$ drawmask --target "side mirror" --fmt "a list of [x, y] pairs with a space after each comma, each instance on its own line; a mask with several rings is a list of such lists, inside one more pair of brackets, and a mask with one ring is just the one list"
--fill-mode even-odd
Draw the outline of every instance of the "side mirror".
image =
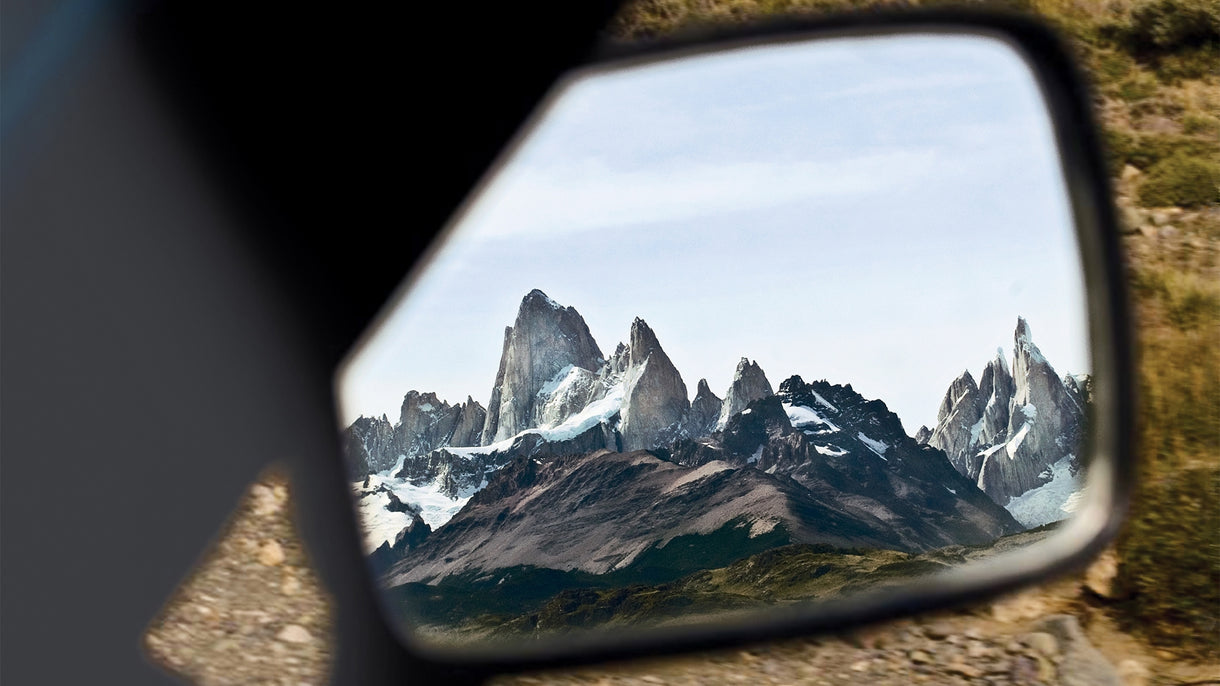
[[1085, 94], [1061, 46], [1035, 24], [994, 17], [910, 15], [785, 26], [619, 55], [567, 75], [457, 214], [338, 370], [335, 385], [351, 495], [385, 616], [410, 651], [435, 663], [504, 667], [710, 646], [840, 627], [972, 600], [1041, 579], [1087, 560], [1114, 534], [1126, 502], [1132, 408], [1129, 348], [1113, 214]]

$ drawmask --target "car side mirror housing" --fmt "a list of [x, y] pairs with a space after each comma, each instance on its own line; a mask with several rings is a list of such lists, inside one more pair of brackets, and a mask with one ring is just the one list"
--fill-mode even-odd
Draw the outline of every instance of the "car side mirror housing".
[[1035, 22], [1003, 16], [917, 13], [784, 23], [617, 52], [565, 75], [444, 229], [335, 374], [337, 415], [364, 554], [386, 621], [419, 660], [478, 673], [726, 645], [833, 629], [972, 601], [1030, 584], [1086, 562], [1114, 535], [1125, 508], [1131, 474], [1133, 398], [1129, 335], [1114, 212], [1085, 87], [1060, 42]]

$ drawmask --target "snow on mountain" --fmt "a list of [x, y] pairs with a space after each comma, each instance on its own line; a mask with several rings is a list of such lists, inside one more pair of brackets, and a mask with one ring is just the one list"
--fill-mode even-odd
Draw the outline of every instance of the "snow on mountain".
[[1030, 490], [1014, 498], [1007, 504], [1006, 509], [1025, 527], [1032, 528], [1064, 519], [1070, 516], [1077, 506], [1084, 487], [1083, 472], [1072, 473], [1074, 455], [1068, 454], [1047, 468], [1043, 474], [1047, 481], [1044, 485]]
[[783, 408], [794, 428], [801, 429], [814, 429], [808, 433], [817, 434], [826, 434], [840, 431], [839, 427], [826, 418], [822, 414], [810, 407], [803, 405], [794, 405], [786, 403], [782, 403]]
[[384, 543], [393, 544], [397, 535], [412, 524], [415, 513], [434, 530], [449, 521], [466, 503], [474, 492], [466, 493], [455, 499], [445, 496], [436, 484], [415, 485], [405, 479], [391, 476], [403, 466], [401, 458], [395, 467], [367, 476], [365, 480], [352, 483], [352, 490], [358, 499], [358, 516], [361, 522], [366, 553], [371, 553]]
[[[1013, 362], [1010, 368], [1000, 351], [987, 365], [976, 388], [968, 371], [952, 382], [941, 404], [936, 429], [920, 433], [926, 444], [944, 450], [957, 471], [970, 478], [998, 504], [1006, 506], [1015, 514], [1020, 511], [1019, 521], [1050, 521], [1048, 512], [1055, 513], [1079, 488], [1074, 455], [1082, 433], [1090, 379], [1085, 374], [1058, 375], [1033, 340], [1032, 329], [1024, 318], [1019, 318], [1014, 334]], [[1058, 465], [1065, 460], [1070, 462], [1070, 479]]]
[[870, 450], [882, 459], [888, 461], [885, 455], [890, 446], [884, 442], [873, 439], [861, 432], [857, 432], [857, 439], [862, 443]]
[[[525, 296], [512, 326], [506, 327], [503, 352], [487, 410], [470, 398], [453, 406], [431, 393], [411, 391], [405, 396], [398, 423], [363, 417], [346, 430], [345, 442], [367, 548], [381, 562], [397, 559], [449, 522], [506, 467], [525, 458], [537, 465], [568, 456], [649, 450], [675, 463], [698, 467], [709, 460], [727, 459], [736, 467], [789, 477], [852, 510], [855, 516], [907, 521], [896, 535], [912, 544], [927, 537], [919, 532], [920, 507], [927, 507], [954, 522], [932, 538], [952, 542], [957, 536], [984, 537], [1017, 525], [978, 491], [1003, 467], [982, 468], [1000, 454], [1013, 463], [1023, 463], [1031, 441], [1046, 442], [1036, 431], [1048, 423], [1047, 378], [1070, 385], [1064, 405], [1076, 406], [1087, 392], [1088, 379], [1069, 375], [1061, 382], [1037, 350], [1023, 319], [1018, 334], [1024, 357], [1013, 366], [1034, 379], [1014, 383], [1002, 358], [990, 363], [978, 388], [968, 373], [956, 381], [942, 404], [942, 419], [927, 442], [951, 448], [943, 453], [911, 440], [882, 402], [863, 399], [848, 387], [788, 378], [776, 396], [758, 363], [742, 358], [723, 401], [701, 380], [694, 403], [688, 402], [686, 386], [650, 327], [640, 318], [632, 322], [628, 344], [622, 344], [605, 360], [580, 314], [536, 290]], [[1049, 467], [1040, 464], [1034, 489], [1012, 501], [1029, 521], [1038, 520], [1071, 497], [1070, 480], [1056, 482], [1063, 469]], [[899, 503], [887, 489], [894, 478], [903, 481], [902, 492], [925, 491], [924, 481], [937, 484], [931, 505]], [[721, 468], [692, 472], [691, 479], [712, 479]], [[835, 489], [859, 489], [850, 496], [834, 494]], [[1015, 417], [1023, 421], [1010, 432], [1007, 425]], [[962, 502], [938, 502], [953, 495]]]

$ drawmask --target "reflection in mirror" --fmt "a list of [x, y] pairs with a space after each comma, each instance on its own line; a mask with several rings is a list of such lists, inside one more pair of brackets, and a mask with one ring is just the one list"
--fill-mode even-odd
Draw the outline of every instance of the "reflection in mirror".
[[1041, 541], [1079, 506], [1085, 477], [1081, 443], [1090, 390], [1088, 342], [1078, 250], [1048, 114], [1027, 65], [1006, 44], [986, 37], [906, 35], [755, 46], [585, 74], [565, 84], [346, 363], [337, 380], [345, 449], [369, 562], [393, 619], [412, 635], [445, 644], [531, 638], [599, 629], [667, 625], [890, 588]]

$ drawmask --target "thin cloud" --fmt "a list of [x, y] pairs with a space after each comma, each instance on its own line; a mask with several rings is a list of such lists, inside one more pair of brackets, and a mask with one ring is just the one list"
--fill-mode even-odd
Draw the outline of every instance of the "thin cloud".
[[530, 169], [504, 179], [484, 196], [470, 214], [462, 237], [469, 239], [494, 239], [528, 235], [565, 234], [643, 223], [693, 220], [711, 215], [780, 206], [801, 200], [861, 197], [903, 187], [940, 169], [939, 158], [934, 150], [899, 150], [836, 161], [739, 162], [732, 164], [705, 164], [624, 171], [588, 165], [579, 173], [565, 173], [565, 169]]

